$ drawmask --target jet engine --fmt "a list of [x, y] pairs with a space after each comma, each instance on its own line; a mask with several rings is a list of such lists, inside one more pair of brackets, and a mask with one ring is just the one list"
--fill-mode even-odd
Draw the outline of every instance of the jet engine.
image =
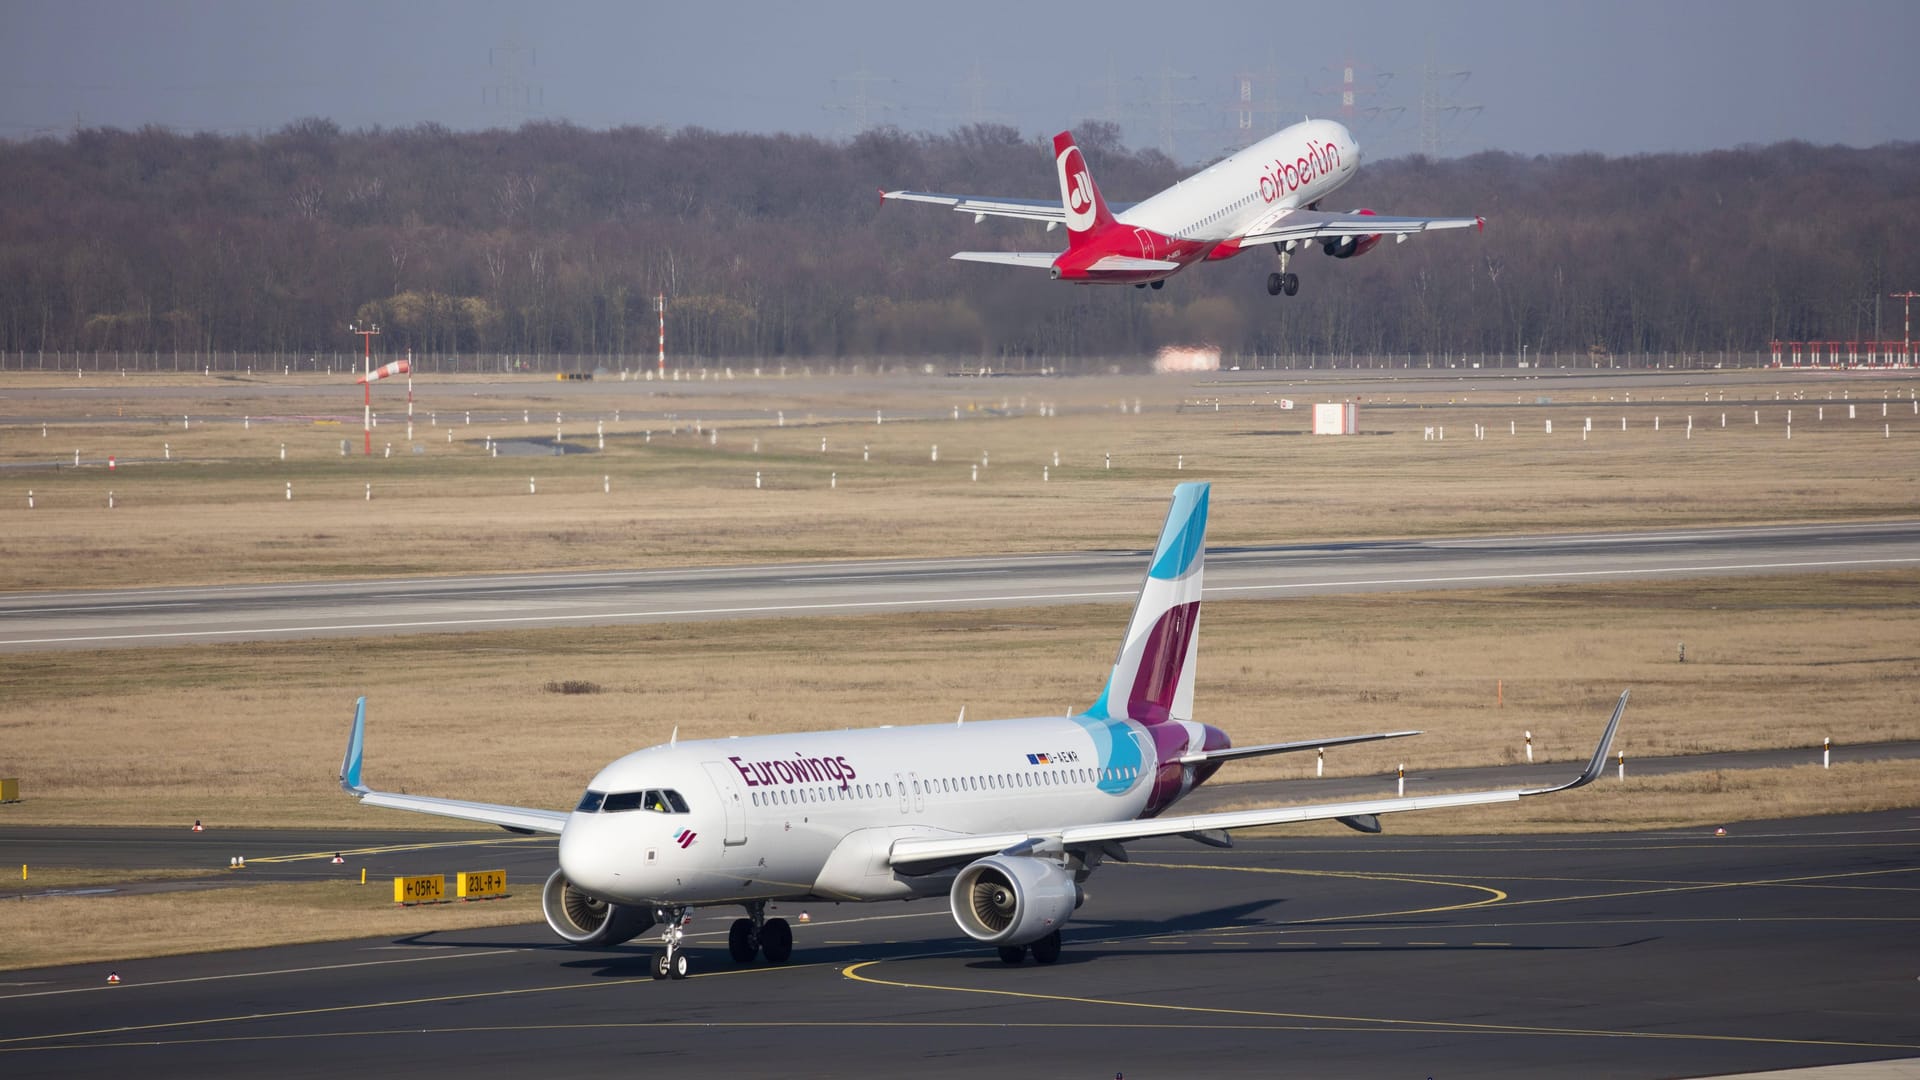
[[[1367, 252], [1377, 245], [1382, 237], [1382, 233], [1362, 236], [1343, 236], [1331, 238], [1323, 242], [1322, 249], [1325, 254], [1337, 258], [1350, 258]], [[1370, 209], [1355, 209], [1351, 214], [1372, 216], [1376, 213]]]
[[607, 946], [620, 944], [630, 940], [654, 925], [653, 912], [649, 909], [610, 903], [581, 891], [566, 878], [562, 870], [556, 869], [546, 882], [542, 894], [542, 907], [547, 922], [553, 931], [570, 944], [586, 946]]
[[1038, 940], [1060, 928], [1080, 902], [1081, 893], [1072, 876], [1061, 866], [1045, 859], [1024, 856], [991, 856], [968, 865], [957, 876], [950, 890], [950, 908], [959, 927], [973, 939], [1000, 946], [1022, 946]]

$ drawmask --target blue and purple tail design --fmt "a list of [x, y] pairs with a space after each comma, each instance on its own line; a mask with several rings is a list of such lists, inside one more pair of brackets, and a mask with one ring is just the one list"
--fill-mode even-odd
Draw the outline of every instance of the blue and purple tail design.
[[1192, 717], [1197, 650], [1195, 642], [1201, 599], [1209, 484], [1187, 483], [1178, 485], [1128, 629], [1107, 686], [1085, 715], [1097, 719], [1131, 719], [1149, 726]]
[[[1217, 763], [1185, 768], [1179, 760], [1193, 750], [1226, 748], [1231, 742], [1222, 731], [1193, 721], [1198, 626], [1209, 493], [1207, 483], [1178, 485], [1111, 676], [1097, 701], [1076, 719], [1092, 734], [1104, 769], [1118, 768], [1129, 775], [1143, 770], [1152, 780], [1144, 816], [1157, 814], [1214, 773]], [[1130, 780], [1102, 782], [1101, 789], [1117, 795], [1131, 789]]]

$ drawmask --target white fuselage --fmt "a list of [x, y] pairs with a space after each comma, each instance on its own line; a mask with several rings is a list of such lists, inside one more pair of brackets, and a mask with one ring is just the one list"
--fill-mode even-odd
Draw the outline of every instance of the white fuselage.
[[1289, 209], [1304, 208], [1332, 193], [1354, 176], [1361, 159], [1361, 150], [1346, 127], [1331, 120], [1308, 120], [1291, 126], [1226, 158], [1114, 216], [1123, 224], [1147, 229], [1174, 239], [1222, 242], [1254, 231]]
[[1136, 722], [1075, 716], [705, 740], [645, 749], [618, 759], [595, 775], [589, 794], [677, 791], [688, 810], [574, 811], [560, 834], [559, 862], [568, 879], [592, 895], [627, 904], [699, 904], [810, 896], [847, 901], [944, 894], [952, 873], [909, 877], [894, 874], [888, 863], [889, 848], [899, 838], [1021, 833], [1038, 820], [1060, 826], [1131, 820], [1146, 808], [1157, 763], [1151, 736]]

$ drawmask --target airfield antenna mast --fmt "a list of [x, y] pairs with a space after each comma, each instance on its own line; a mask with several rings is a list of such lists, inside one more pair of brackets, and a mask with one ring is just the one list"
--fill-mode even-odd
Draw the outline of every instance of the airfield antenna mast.
[[371, 457], [371, 396], [372, 372], [370, 356], [371, 337], [379, 335], [381, 331], [377, 324], [371, 323], [363, 325], [359, 321], [349, 325], [349, 331], [363, 337], [364, 345], [364, 362], [363, 383], [365, 390], [363, 425], [365, 455]]
[[1912, 363], [1911, 316], [1911, 300], [1920, 296], [1920, 294], [1911, 290], [1903, 293], [1890, 294], [1890, 298], [1898, 298], [1903, 299], [1903, 318], [1904, 332], [1902, 354], [1902, 362], [1907, 363]]

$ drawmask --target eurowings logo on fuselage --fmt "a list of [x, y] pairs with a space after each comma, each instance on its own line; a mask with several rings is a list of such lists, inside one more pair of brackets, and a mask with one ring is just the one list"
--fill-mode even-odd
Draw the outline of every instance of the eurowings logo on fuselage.
[[695, 842], [697, 835], [693, 830], [687, 829], [682, 829], [673, 838], [675, 843], [683, 850], [687, 849]]

